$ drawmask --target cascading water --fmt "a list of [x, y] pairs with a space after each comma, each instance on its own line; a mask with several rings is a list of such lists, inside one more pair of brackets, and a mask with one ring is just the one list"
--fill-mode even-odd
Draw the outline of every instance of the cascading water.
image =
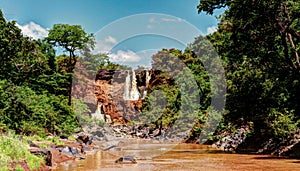
[[91, 116], [94, 118], [105, 121], [104, 114], [102, 114], [102, 104], [100, 103], [97, 104], [97, 108], [95, 112], [96, 113], [92, 113]]
[[130, 94], [130, 98], [128, 99], [133, 100], [139, 100], [140, 95], [138, 90], [137, 87], [137, 82], [135, 72], [136, 71], [132, 70], [132, 76], [131, 85]]
[[[132, 76], [131, 78], [130, 71], [127, 72], [127, 75], [125, 81], [124, 91], [123, 96], [124, 100], [139, 100], [140, 98], [140, 94], [138, 90], [137, 83], [136, 75], [134, 70], [132, 70]], [[142, 99], [145, 98], [145, 97], [147, 93], [147, 88], [148, 88], [151, 77], [150, 72], [147, 70], [146, 69], [145, 87], [141, 97]]]
[[97, 109], [95, 113], [96, 113], [100, 115], [102, 115], [102, 109], [101, 111], [102, 105], [100, 102], [97, 106]]
[[130, 96], [130, 89], [131, 85], [130, 87], [131, 81], [129, 72], [128, 70], [127, 75], [125, 81], [124, 93], [123, 96], [124, 100], [129, 100], [130, 99], [129, 94]]
[[146, 70], [146, 88], [148, 88], [149, 84], [151, 78], [150, 71]]
[[143, 98], [142, 96], [143, 100], [146, 96], [147, 94], [147, 88], [148, 88], [151, 77], [150, 73], [147, 69], [146, 71], [146, 76], [145, 81], [146, 81], [144, 90], [143, 94]]

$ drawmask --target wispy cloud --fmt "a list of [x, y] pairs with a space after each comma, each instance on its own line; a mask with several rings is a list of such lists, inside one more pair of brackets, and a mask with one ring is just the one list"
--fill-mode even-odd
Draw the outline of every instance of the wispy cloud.
[[165, 24], [170, 23], [171, 23], [171, 22], [175, 24], [178, 23], [184, 22], [184, 20], [180, 18], [174, 17], [160, 17], [154, 18], [156, 17], [153, 17], [149, 18], [148, 22], [147, 29], [153, 29], [157, 28], [156, 26]]
[[38, 40], [36, 39], [41, 39], [46, 37], [48, 34], [48, 30], [40, 26], [40, 25], [33, 22], [28, 23], [30, 24], [20, 25], [17, 23], [16, 26], [19, 27], [22, 31], [23, 35], [30, 37], [33, 37], [31, 38]]
[[153, 17], [151, 18], [150, 18], [148, 22], [151, 24], [155, 23], [170, 22], [183, 22], [184, 20], [180, 18], [175, 18], [177, 17], [171, 18], [163, 17], [158, 19], [154, 17]]
[[118, 52], [116, 53], [109, 54], [109, 56], [112, 62], [132, 62], [130, 63], [139, 62], [141, 59], [141, 57], [134, 52], [130, 50], [125, 51], [121, 50], [118, 50], [120, 51], [116, 51]]
[[183, 22], [184, 20], [180, 18], [162, 18], [160, 19], [164, 22]]
[[159, 21], [155, 20], [157, 19], [153, 17], [149, 19], [149, 23], [157, 23]]
[[149, 24], [147, 26], [148, 29], [152, 29], [155, 28], [153, 25]]
[[113, 44], [116, 44], [117, 43], [117, 39], [111, 36], [109, 36], [105, 38], [105, 42]]
[[111, 36], [109, 36], [105, 37], [105, 38], [101, 40], [97, 40], [96, 42], [97, 42], [95, 47], [94, 50], [95, 53], [106, 53], [110, 51], [113, 47], [118, 42], [117, 39]]
[[206, 31], [208, 33], [206, 34], [210, 34], [213, 33], [217, 31], [217, 26], [210, 26], [212, 27], [208, 27]]

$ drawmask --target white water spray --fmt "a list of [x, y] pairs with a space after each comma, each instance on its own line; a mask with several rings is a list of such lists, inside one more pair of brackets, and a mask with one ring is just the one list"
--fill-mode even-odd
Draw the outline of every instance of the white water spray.
[[130, 96], [130, 100], [139, 100], [139, 96], [140, 96], [139, 92], [137, 88], [137, 82], [135, 72], [136, 71], [132, 70], [132, 76], [131, 85]]

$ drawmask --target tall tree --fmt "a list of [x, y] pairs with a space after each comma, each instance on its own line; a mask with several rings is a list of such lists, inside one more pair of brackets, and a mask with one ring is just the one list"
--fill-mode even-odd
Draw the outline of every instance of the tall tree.
[[51, 30], [50, 30], [47, 38], [46, 39], [49, 43], [55, 46], [59, 46], [63, 48], [68, 52], [69, 52], [68, 69], [68, 73], [70, 73], [69, 82], [68, 97], [69, 95], [69, 103], [67, 104], [71, 105], [72, 99], [71, 101], [72, 81], [72, 74], [75, 67], [77, 61], [77, 57], [76, 52], [79, 52], [80, 50], [84, 50], [95, 47], [94, 46], [95, 42], [93, 34], [88, 34], [84, 31], [80, 25], [59, 24], [55, 24]]
[[61, 95], [67, 91], [60, 84], [66, 80], [65, 75], [61, 74], [57, 71], [57, 65], [55, 56], [55, 52], [52, 46], [46, 42], [42, 41], [36, 41], [23, 35], [20, 29], [15, 25], [15, 21], [7, 22], [3, 16], [0, 9], [0, 95], [0, 124], [3, 130], [12, 129], [19, 133], [34, 133], [48, 131], [53, 133], [72, 132], [77, 125], [75, 114], [71, 107], [67, 105], [68, 99]]
[[[226, 107], [228, 111], [226, 119], [236, 123], [237, 121], [248, 122], [254, 122], [254, 127], [257, 132], [264, 132], [272, 136], [287, 136], [286, 132], [292, 132], [289, 126], [275, 123], [287, 123], [295, 129], [295, 121], [300, 117], [300, 106], [296, 102], [300, 100], [299, 95], [300, 79], [299, 74], [300, 68], [299, 61], [300, 39], [300, 22], [299, 18], [300, 8], [300, 2], [296, 0], [222, 0], [215, 1], [210, 0], [200, 0], [198, 7], [198, 11], [213, 14], [216, 9], [227, 7], [224, 13], [220, 18], [219, 30], [209, 37], [215, 46], [219, 54], [226, 62], [228, 91]], [[279, 132], [283, 133], [281, 135], [277, 134]], [[295, 118], [290, 116], [296, 116]]]
[[16, 84], [20, 85], [29, 83], [31, 79], [35, 79], [44, 73], [48, 73], [53, 65], [51, 59], [50, 49], [48, 49], [50, 53], [46, 53], [46, 49], [41, 48], [44, 44], [41, 42], [39, 43], [30, 39], [30, 38], [23, 36], [20, 29], [14, 24], [17, 22], [13, 21], [7, 22], [3, 16], [2, 12], [0, 10], [0, 64], [1, 68], [0, 73], [0, 81], [5, 79], [10, 80]]

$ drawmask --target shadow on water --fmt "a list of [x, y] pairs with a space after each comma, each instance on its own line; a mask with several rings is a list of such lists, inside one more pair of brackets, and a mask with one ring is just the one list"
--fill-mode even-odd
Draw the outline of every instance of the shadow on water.
[[264, 156], [260, 157], [255, 157], [252, 159], [263, 160], [277, 160], [288, 159], [295, 160], [293, 159], [288, 157], [280, 156]]
[[216, 150], [181, 150], [179, 151], [173, 151], [173, 153], [185, 153], [200, 154], [234, 154], [234, 153], [226, 151]]

